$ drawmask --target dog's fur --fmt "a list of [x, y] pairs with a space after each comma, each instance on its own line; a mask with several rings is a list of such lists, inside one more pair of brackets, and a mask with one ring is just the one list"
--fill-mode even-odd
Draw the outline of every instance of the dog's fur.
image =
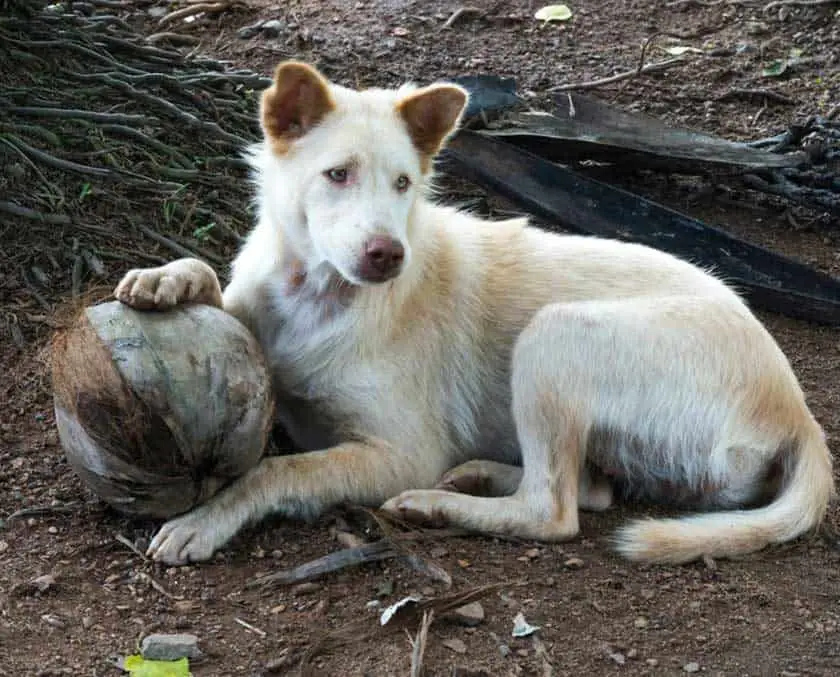
[[[433, 157], [458, 126], [467, 95], [454, 84], [357, 91], [337, 86], [303, 63], [281, 63], [262, 99], [261, 120], [266, 139], [251, 155], [258, 183], [259, 220], [233, 264], [231, 282], [222, 295], [214, 271], [196, 260], [180, 260], [156, 269], [130, 271], [117, 288], [116, 297], [135, 307], [163, 309], [189, 301], [222, 305], [257, 335], [272, 369], [280, 421], [306, 453], [267, 458], [203, 506], [164, 525], [148, 549], [155, 558], [171, 564], [207, 559], [245, 524], [272, 513], [309, 518], [342, 501], [379, 505], [403, 517], [444, 522], [484, 532], [547, 540], [570, 539], [579, 533], [578, 508], [600, 510], [611, 504], [616, 483], [638, 495], [711, 510], [681, 519], [636, 521], [617, 534], [616, 549], [633, 560], [668, 562], [741, 555], [798, 536], [820, 523], [834, 490], [831, 455], [784, 354], [739, 297], [720, 280], [688, 263], [644, 246], [601, 239], [553, 234], [529, 226], [523, 218], [493, 223], [430, 201], [429, 186]], [[383, 236], [403, 244], [405, 255], [397, 276], [371, 284], [359, 271], [370, 238]]]

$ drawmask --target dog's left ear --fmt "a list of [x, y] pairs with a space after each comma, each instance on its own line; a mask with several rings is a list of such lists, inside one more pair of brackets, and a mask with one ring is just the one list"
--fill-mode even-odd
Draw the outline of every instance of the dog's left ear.
[[436, 84], [418, 90], [408, 95], [397, 103], [397, 110], [404, 120], [414, 144], [426, 161], [430, 161], [441, 148], [449, 137], [456, 131], [468, 99], [468, 93], [462, 87], [452, 84]]

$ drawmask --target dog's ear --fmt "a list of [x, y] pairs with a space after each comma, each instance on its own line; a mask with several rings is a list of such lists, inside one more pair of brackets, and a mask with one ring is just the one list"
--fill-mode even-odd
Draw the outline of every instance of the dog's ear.
[[416, 90], [397, 102], [397, 110], [404, 120], [414, 145], [424, 158], [423, 166], [425, 172], [433, 157], [442, 147], [450, 135], [456, 131], [468, 99], [468, 94], [462, 87], [452, 84], [437, 84]]
[[260, 115], [263, 131], [277, 152], [285, 152], [294, 140], [304, 135], [322, 120], [336, 106], [329, 90], [329, 83], [317, 70], [305, 63], [296, 61], [285, 61], [277, 66], [274, 73], [274, 82], [262, 95]]

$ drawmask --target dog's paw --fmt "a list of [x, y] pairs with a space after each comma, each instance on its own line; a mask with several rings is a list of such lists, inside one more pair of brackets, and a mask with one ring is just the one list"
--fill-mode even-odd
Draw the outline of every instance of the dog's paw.
[[141, 310], [168, 310], [181, 303], [196, 301], [221, 306], [221, 293], [215, 273], [205, 264], [196, 260], [182, 259], [157, 268], [135, 269], [128, 272], [116, 287], [114, 295], [122, 303]]
[[383, 511], [387, 512], [404, 521], [425, 526], [439, 528], [447, 525], [448, 521], [444, 507], [445, 499], [449, 492], [444, 491], [435, 491], [416, 490], [412, 491], [406, 491], [386, 501], [381, 507]]
[[209, 511], [199, 508], [191, 512], [166, 522], [151, 541], [146, 553], [150, 558], [171, 566], [177, 566], [209, 560], [217, 549], [224, 545], [229, 537], [224, 528], [224, 521], [218, 519]]

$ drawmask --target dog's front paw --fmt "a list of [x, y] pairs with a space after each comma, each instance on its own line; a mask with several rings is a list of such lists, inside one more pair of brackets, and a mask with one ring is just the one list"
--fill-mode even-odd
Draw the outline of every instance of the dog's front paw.
[[202, 507], [166, 522], [151, 541], [146, 554], [153, 559], [168, 565], [177, 566], [208, 560], [230, 538], [229, 529], [225, 529], [226, 525], [223, 519], [219, 519], [211, 512]]
[[160, 310], [167, 310], [181, 303], [194, 301], [221, 307], [221, 292], [217, 277], [211, 268], [202, 262], [194, 259], [181, 259], [160, 267], [144, 269], [135, 269], [128, 272], [116, 287], [114, 295], [122, 303], [141, 310], [155, 309]]
[[412, 490], [404, 492], [386, 501], [381, 507], [383, 511], [387, 512], [404, 521], [431, 527], [444, 527], [448, 522], [444, 505], [446, 497], [449, 492], [443, 491]]

